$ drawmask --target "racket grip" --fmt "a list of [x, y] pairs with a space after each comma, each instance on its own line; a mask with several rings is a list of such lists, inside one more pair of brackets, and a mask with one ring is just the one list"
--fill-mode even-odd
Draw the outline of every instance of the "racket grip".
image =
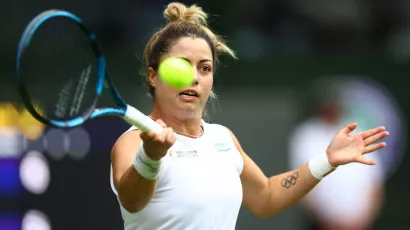
[[124, 120], [130, 124], [134, 126], [139, 128], [140, 130], [144, 132], [148, 132], [152, 131], [159, 132], [163, 130], [163, 128], [156, 122], [135, 108], [129, 105], [128, 104], [125, 112], [124, 119]]

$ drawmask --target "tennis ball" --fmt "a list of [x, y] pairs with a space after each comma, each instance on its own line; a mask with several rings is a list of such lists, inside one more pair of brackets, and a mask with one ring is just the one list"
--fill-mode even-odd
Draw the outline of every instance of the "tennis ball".
[[171, 57], [166, 59], [160, 63], [158, 71], [159, 75], [163, 82], [172, 87], [179, 89], [185, 88], [193, 84], [194, 78], [194, 69], [190, 63], [184, 59], [176, 57]]

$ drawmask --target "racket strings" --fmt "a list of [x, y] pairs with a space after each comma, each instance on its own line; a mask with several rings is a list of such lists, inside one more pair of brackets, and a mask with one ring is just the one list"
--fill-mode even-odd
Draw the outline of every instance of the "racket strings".
[[42, 105], [44, 114], [47, 119], [60, 120], [69, 120], [87, 114], [92, 106], [95, 97], [96, 73], [96, 65], [95, 56], [89, 40], [87, 36], [78, 26], [74, 21], [61, 17], [48, 20], [39, 26], [31, 39], [30, 44], [25, 51], [22, 74], [24, 79], [25, 86], [31, 100], [37, 101]]

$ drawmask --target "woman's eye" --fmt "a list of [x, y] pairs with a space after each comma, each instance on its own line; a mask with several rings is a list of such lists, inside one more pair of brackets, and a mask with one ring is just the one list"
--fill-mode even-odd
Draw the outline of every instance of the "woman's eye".
[[201, 69], [201, 71], [207, 72], [211, 72], [211, 68], [208, 66], [202, 66]]

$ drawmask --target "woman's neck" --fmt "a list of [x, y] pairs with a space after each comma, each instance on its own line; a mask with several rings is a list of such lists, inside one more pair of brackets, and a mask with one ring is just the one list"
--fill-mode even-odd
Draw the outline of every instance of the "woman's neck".
[[182, 135], [184, 135], [190, 137], [198, 137], [202, 135], [203, 133], [203, 128], [201, 125], [201, 118], [200, 114], [195, 116], [189, 116], [185, 117], [181, 116], [174, 116], [168, 113], [168, 114], [155, 107], [154, 108], [152, 112], [149, 116], [153, 119], [156, 120], [161, 119], [167, 126], [172, 128], [176, 132]]

